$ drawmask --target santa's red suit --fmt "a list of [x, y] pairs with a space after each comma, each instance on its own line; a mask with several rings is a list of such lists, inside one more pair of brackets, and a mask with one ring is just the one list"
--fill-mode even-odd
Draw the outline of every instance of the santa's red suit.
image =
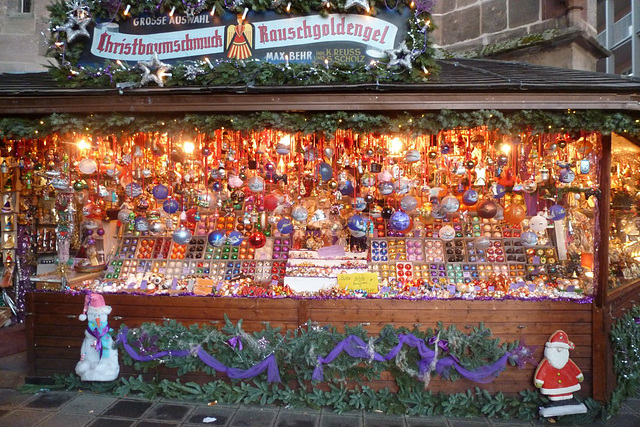
[[573, 361], [568, 358], [568, 351], [575, 348], [574, 344], [568, 340], [567, 334], [563, 331], [558, 330], [554, 333], [545, 345], [545, 358], [538, 367], [535, 373], [534, 383], [536, 387], [540, 388], [542, 394], [546, 395], [553, 401], [571, 399], [573, 393], [581, 388], [580, 383], [584, 378], [582, 372]]

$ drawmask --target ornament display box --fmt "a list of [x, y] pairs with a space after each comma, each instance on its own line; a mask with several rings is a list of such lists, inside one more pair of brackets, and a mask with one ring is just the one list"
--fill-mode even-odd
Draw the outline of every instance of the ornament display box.
[[[340, 330], [345, 325], [362, 325], [372, 334], [376, 334], [387, 324], [412, 328], [437, 328], [439, 321], [445, 326], [455, 325], [459, 330], [471, 330], [482, 322], [501, 342], [523, 340], [529, 346], [535, 347], [534, 360], [541, 360], [545, 343], [550, 333], [558, 329], [564, 329], [576, 345], [571, 356], [586, 376], [580, 395], [598, 397], [593, 386], [600, 380], [594, 377], [594, 352], [599, 351], [602, 343], [594, 341], [593, 331], [597, 315], [592, 305], [558, 301], [480, 301], [446, 300], [428, 301], [391, 300], [342, 300], [231, 298], [151, 296], [120, 294], [105, 295], [105, 300], [113, 309], [110, 318], [110, 326], [117, 330], [122, 323], [132, 328], [147, 322], [161, 323], [165, 319], [173, 319], [185, 324], [216, 322], [223, 326], [225, 313], [233, 323], [243, 319], [243, 328], [248, 332], [262, 330], [267, 322], [273, 327], [291, 330], [311, 320], [321, 325], [334, 325]], [[28, 356], [30, 375], [42, 376], [72, 373], [79, 357], [85, 323], [78, 320], [85, 295], [53, 292], [33, 292], [27, 294], [27, 318]], [[458, 393], [477, 386], [493, 393], [500, 392], [515, 394], [526, 389], [534, 389], [532, 380], [535, 367], [527, 364], [523, 370], [511, 365], [491, 383], [479, 384], [466, 380], [448, 381], [436, 376], [429, 384], [429, 389], [435, 392]], [[388, 387], [393, 391], [398, 389], [391, 375], [385, 372], [380, 379], [369, 383], [374, 388]], [[180, 376], [181, 381], [209, 382], [214, 378], [203, 373]], [[172, 379], [178, 378], [174, 371], [163, 369], [160, 375]], [[121, 375], [137, 375], [131, 367], [123, 366]]]

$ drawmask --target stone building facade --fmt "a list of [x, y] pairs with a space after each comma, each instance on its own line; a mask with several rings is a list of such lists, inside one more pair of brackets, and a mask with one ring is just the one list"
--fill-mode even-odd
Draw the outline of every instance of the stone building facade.
[[[521, 60], [529, 63], [595, 71], [597, 59], [606, 57], [608, 53], [596, 40], [596, 0], [435, 0], [433, 20], [437, 28], [434, 34], [434, 45], [443, 49], [443, 55]], [[0, 0], [0, 72], [26, 72], [43, 71], [48, 61], [45, 57], [47, 46], [41, 33], [48, 30], [48, 13], [45, 7], [51, 0]]]
[[435, 45], [443, 49], [445, 55], [471, 57], [482, 57], [507, 60], [519, 60], [535, 64], [585, 70], [596, 70], [596, 60], [606, 57], [609, 53], [596, 39], [597, 0], [440, 0], [435, 3], [433, 17], [434, 22], [438, 27], [434, 33]]

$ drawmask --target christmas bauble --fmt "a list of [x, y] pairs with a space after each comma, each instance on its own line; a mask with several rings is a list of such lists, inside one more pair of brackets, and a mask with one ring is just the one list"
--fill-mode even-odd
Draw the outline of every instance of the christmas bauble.
[[459, 200], [455, 197], [450, 195], [443, 198], [440, 204], [444, 208], [447, 213], [451, 213], [455, 212], [459, 209], [460, 205], [460, 204]]
[[567, 184], [573, 182], [575, 179], [575, 173], [573, 170], [566, 168], [568, 169], [561, 169], [560, 173], [559, 174], [559, 181]]
[[192, 237], [192, 234], [190, 230], [184, 227], [182, 227], [174, 231], [174, 232], [172, 236], [173, 241], [177, 244], [182, 245], [189, 243]]
[[478, 192], [472, 189], [468, 189], [468, 190], [464, 192], [462, 199], [463, 203], [467, 206], [472, 206], [476, 204], [478, 200], [479, 197]]
[[141, 186], [137, 183], [133, 182], [128, 184], [125, 187], [125, 194], [130, 197], [133, 198], [140, 196], [142, 194], [143, 190]]
[[339, 184], [338, 188], [341, 194], [346, 196], [351, 195], [354, 193], [354, 189], [352, 180], [348, 179], [350, 180], [341, 181]]
[[473, 243], [475, 247], [476, 248], [480, 250], [488, 249], [490, 247], [491, 243], [490, 239], [486, 236], [480, 236], [475, 239]]
[[408, 178], [404, 177], [402, 177], [395, 182], [394, 186], [394, 190], [397, 195], [404, 195], [408, 193], [411, 187], [411, 182]]
[[521, 234], [521, 239], [520, 239], [523, 246], [528, 248], [533, 247], [537, 244], [538, 239], [537, 234], [531, 231], [526, 231]]
[[566, 211], [564, 207], [560, 205], [556, 204], [552, 206], [551, 206], [549, 211], [552, 220], [557, 221], [564, 219], [566, 215]]
[[405, 195], [401, 200], [400, 203], [401, 208], [406, 212], [410, 212], [414, 211], [417, 207], [418, 203], [414, 196], [409, 195]]
[[152, 194], [155, 199], [159, 200], [163, 200], [167, 198], [169, 193], [168, 194], [168, 189], [165, 185], [159, 184], [154, 187], [153, 186]]
[[123, 209], [119, 211], [118, 216], [118, 220], [123, 224], [129, 223], [130, 219], [130, 215], [132, 212], [131, 210], [127, 209]]
[[293, 225], [291, 220], [287, 218], [283, 218], [279, 220], [277, 224], [277, 228], [280, 233], [284, 235], [291, 234], [293, 231]]
[[390, 207], [386, 206], [388, 207], [384, 207], [381, 212], [381, 217], [386, 220], [389, 220], [391, 217], [394, 211], [394, 209]]
[[84, 174], [90, 174], [94, 173], [97, 169], [97, 164], [95, 160], [86, 158], [80, 161], [78, 165], [79, 170]]
[[432, 207], [431, 214], [431, 216], [436, 219], [443, 219], [447, 217], [447, 212], [443, 205], [441, 204], [437, 204]]
[[385, 182], [380, 182], [378, 185], [378, 191], [379, 191], [381, 195], [388, 195], [392, 194], [394, 190], [394, 186], [392, 182], [388, 181], [383, 181]]
[[508, 162], [508, 156], [504, 154], [502, 154], [498, 156], [497, 161], [498, 166], [506, 166]]
[[359, 215], [352, 215], [347, 222], [347, 226], [349, 233], [353, 236], [358, 238], [366, 236], [367, 228], [366, 221]]
[[389, 220], [389, 224], [390, 228], [396, 231], [404, 231], [408, 229], [410, 225], [411, 220], [408, 214], [402, 211], [395, 211], [391, 216]]
[[505, 221], [511, 224], [516, 226], [520, 224], [524, 220], [526, 216], [526, 209], [522, 204], [512, 203], [504, 209], [503, 217]]
[[295, 207], [292, 210], [291, 214], [293, 219], [300, 222], [304, 222], [307, 219], [308, 215], [308, 210], [303, 206], [299, 205]]
[[242, 243], [243, 239], [243, 234], [238, 231], [233, 230], [229, 233], [226, 240], [230, 245], [234, 246], [238, 246]]
[[149, 222], [146, 217], [140, 217], [140, 216], [135, 218], [134, 223], [135, 230], [140, 232], [144, 232], [148, 231], [150, 226]]
[[418, 162], [420, 159], [420, 155], [419, 151], [414, 149], [411, 149], [406, 152], [405, 156], [405, 160], [407, 163], [411, 163]]
[[370, 204], [374, 202], [375, 200], [374, 196], [372, 194], [368, 194], [364, 197], [364, 201], [368, 204]]
[[170, 200], [166, 200], [163, 204], [163, 209], [166, 213], [171, 214], [172, 214], [176, 213], [179, 209], [179, 204], [176, 200], [172, 199], [168, 199]]
[[375, 185], [376, 181], [375, 176], [370, 173], [366, 172], [368, 173], [363, 174], [360, 181], [362, 186], [365, 187], [371, 187]]
[[272, 193], [273, 194], [268, 194], [264, 199], [264, 207], [266, 211], [272, 212], [277, 208], [279, 203], [277, 195]]
[[492, 188], [492, 193], [493, 197], [499, 199], [504, 197], [506, 193], [506, 191], [505, 187], [501, 184], [495, 184]]
[[207, 238], [210, 245], [215, 247], [219, 247], [225, 244], [226, 238], [224, 231], [218, 230], [209, 233]]
[[547, 219], [539, 215], [536, 215], [529, 219], [529, 227], [532, 231], [537, 232], [541, 232], [546, 230], [548, 224]]
[[333, 174], [333, 170], [330, 164], [329, 164], [325, 162], [321, 162], [318, 168], [319, 173], [323, 181], [328, 181], [332, 178]]
[[479, 217], [489, 219], [495, 217], [498, 208], [496, 203], [488, 199], [484, 199], [477, 203], [476, 211]]
[[363, 211], [366, 209], [367, 205], [367, 204], [364, 198], [360, 197], [357, 197], [354, 204], [354, 209], [357, 211]]
[[522, 187], [524, 192], [529, 194], [534, 193], [537, 189], [537, 184], [535, 180], [533, 179], [528, 179], [523, 183]]
[[259, 176], [254, 176], [248, 180], [248, 186], [251, 192], [258, 193], [263, 191], [265, 186], [265, 183], [263, 178]]
[[248, 241], [251, 246], [256, 249], [261, 248], [265, 246], [267, 240], [265, 234], [259, 231], [255, 231], [257, 232], [254, 232], [249, 236]]
[[464, 166], [465, 164], [465, 168], [469, 170], [473, 170], [475, 167], [476, 166], [476, 162], [475, 161], [470, 159], [470, 160], [465, 161]]
[[449, 225], [447, 225], [442, 227], [439, 231], [439, 236], [441, 240], [448, 241], [453, 240], [455, 236], [455, 231], [453, 227]]
[[437, 155], [437, 153], [433, 151], [430, 151], [428, 154], [429, 159], [433, 160], [436, 159]]

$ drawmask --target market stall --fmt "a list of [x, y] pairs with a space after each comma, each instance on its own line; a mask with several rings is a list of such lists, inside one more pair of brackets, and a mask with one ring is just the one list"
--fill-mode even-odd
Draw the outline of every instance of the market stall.
[[[7, 79], [0, 94], [0, 131], [3, 136], [3, 264], [14, 289], [14, 307], [27, 314], [32, 374], [73, 373], [85, 324], [76, 320], [87, 292], [102, 293], [112, 309], [110, 325], [130, 328], [171, 319], [183, 325], [241, 320], [246, 332], [264, 332], [266, 323], [297, 335], [302, 330], [320, 334], [324, 325], [349, 326], [386, 338], [385, 326], [426, 334], [434, 366], [417, 376], [433, 391], [463, 392], [481, 383], [484, 390], [514, 394], [533, 387], [534, 362], [542, 357], [542, 346], [554, 331], [562, 328], [576, 345], [571, 356], [584, 373], [583, 394], [604, 401], [615, 387], [608, 338], [612, 321], [633, 305], [638, 289], [636, 202], [638, 172], [633, 135], [640, 133], [636, 80], [598, 74], [482, 60], [433, 60], [417, 41], [428, 33], [428, 10], [420, 10], [404, 7], [411, 26], [406, 40], [387, 49], [387, 60], [349, 67], [316, 55], [312, 64], [294, 64], [294, 54], [266, 63], [202, 59], [173, 67], [148, 54], [135, 69], [118, 60], [100, 68], [64, 63], [55, 72], [76, 88], [43, 86], [43, 77]], [[66, 9], [54, 33], [72, 43], [101, 12], [79, 4], [53, 7]], [[385, 368], [366, 384], [399, 391], [398, 377]], [[436, 367], [437, 354], [450, 358], [462, 380], [453, 382]], [[92, 42], [106, 48], [126, 31], [94, 30]], [[41, 272], [33, 277], [25, 268], [29, 248], [35, 248]], [[262, 37], [271, 34], [247, 13], [237, 15], [236, 35], [247, 18]], [[151, 344], [125, 331], [123, 336], [140, 344], [127, 356], [136, 359]], [[287, 343], [264, 336], [264, 350], [276, 355]], [[167, 344], [180, 347], [206, 344], [178, 340]], [[186, 374], [201, 383], [211, 372]], [[26, 293], [30, 277], [41, 292]], [[177, 372], [167, 368], [158, 375], [171, 379]], [[218, 88], [221, 74], [233, 83]], [[313, 357], [326, 356], [327, 342]], [[164, 332], [171, 335], [178, 326], [170, 324]], [[480, 369], [490, 369], [491, 375], [477, 376]]]

